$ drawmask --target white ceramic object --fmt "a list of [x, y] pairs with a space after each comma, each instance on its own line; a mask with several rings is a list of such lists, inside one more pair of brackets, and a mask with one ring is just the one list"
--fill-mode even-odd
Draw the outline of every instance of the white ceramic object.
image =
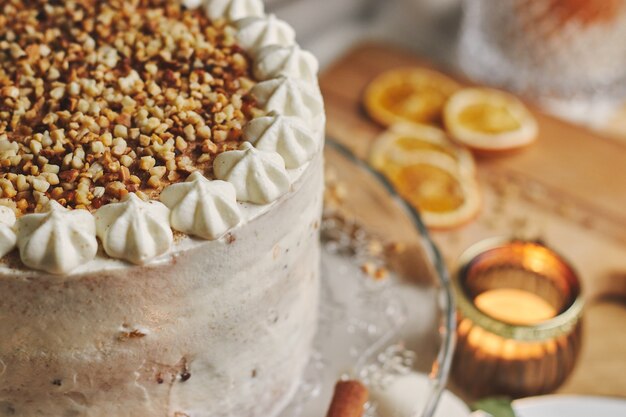
[[531, 397], [513, 401], [513, 409], [518, 417], [617, 417], [622, 417], [626, 416], [626, 399], [619, 398], [592, 396], [558, 395], [550, 395], [546, 396]]

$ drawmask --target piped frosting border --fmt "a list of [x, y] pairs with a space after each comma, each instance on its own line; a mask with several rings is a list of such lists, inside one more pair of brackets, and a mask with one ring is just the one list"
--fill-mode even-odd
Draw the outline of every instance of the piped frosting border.
[[52, 200], [44, 213], [27, 214], [17, 219], [0, 207], [0, 257], [17, 247], [23, 264], [30, 268], [60, 275], [70, 273], [96, 257], [99, 237], [102, 249], [110, 257], [138, 265], [144, 265], [171, 250], [174, 245], [172, 229], [200, 239], [217, 240], [259, 213], [259, 208], [270, 205], [286, 193], [304, 170], [315, 153], [320, 151], [325, 120], [323, 100], [317, 82], [318, 63], [313, 55], [300, 49], [295, 40], [295, 32], [290, 25], [272, 15], [265, 15], [263, 2], [259, 0], [181, 0], [187, 8], [202, 8], [212, 20], [229, 22], [236, 29], [238, 42], [252, 56], [254, 76], [259, 82], [251, 91], [266, 114], [250, 121], [244, 128], [246, 142], [236, 151], [224, 152], [217, 157], [213, 166], [218, 180], [209, 180], [199, 172], [192, 173], [186, 182], [173, 184], [163, 190], [158, 201], [144, 201], [132, 192], [121, 201], [103, 206], [93, 214], [83, 210], [68, 210]]

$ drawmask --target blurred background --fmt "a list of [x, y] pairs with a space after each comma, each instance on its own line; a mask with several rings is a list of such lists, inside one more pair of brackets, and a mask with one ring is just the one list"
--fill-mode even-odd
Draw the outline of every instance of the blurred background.
[[461, 0], [270, 0], [266, 0], [269, 9], [292, 24], [297, 30], [300, 43], [314, 52], [324, 67], [352, 45], [364, 39], [388, 40], [411, 49], [444, 64], [451, 64], [454, 58], [454, 46], [461, 15]]
[[[354, 45], [367, 40], [385, 41], [406, 48], [447, 71], [463, 74], [483, 84], [490, 84], [514, 91], [540, 104], [543, 109], [557, 116], [592, 128], [610, 136], [626, 141], [626, 86], [625, 82], [626, 52], [622, 40], [626, 38], [626, 13], [617, 11], [623, 4], [622, 0], [521, 0], [494, 3], [488, 0], [266, 0], [269, 10], [293, 24], [297, 31], [300, 44], [314, 53], [321, 62], [322, 70]], [[498, 45], [481, 45], [481, 35], [488, 39], [501, 38], [503, 49], [510, 49], [515, 59], [507, 64], [487, 50]], [[542, 36], [534, 40], [526, 33], [502, 33], [517, 23], [521, 24], [521, 32], [526, 24]], [[543, 15], [545, 7], [560, 10], [569, 8], [571, 16], [556, 19]], [[596, 30], [592, 24], [606, 22], [606, 15], [618, 17], [609, 31]], [[611, 71], [622, 80], [618, 89], [614, 83], [597, 84], [612, 78]], [[557, 88], [568, 93], [556, 96], [536, 93]], [[555, 86], [543, 83], [551, 75], [555, 75], [550, 81], [561, 80], [566, 84]], [[522, 13], [515, 15], [516, 21], [510, 21], [512, 8]], [[475, 27], [485, 28], [490, 32], [476, 33]], [[593, 73], [600, 63], [603, 70]], [[527, 87], [534, 82], [535, 92]], [[591, 82], [594, 76], [598, 78], [595, 84]], [[577, 38], [576, 32], [585, 32]], [[551, 67], [541, 65], [548, 61]], [[578, 91], [571, 91], [575, 85]]]
[[[327, 134], [384, 174], [400, 195], [418, 209], [448, 268], [457, 279], [458, 339], [451, 389], [468, 402], [498, 393], [517, 397], [559, 393], [626, 397], [623, 321], [626, 320], [626, 0], [266, 0], [269, 10], [295, 26], [302, 47], [311, 50], [321, 62], [321, 87], [327, 108]], [[532, 274], [549, 277], [547, 270], [538, 272], [536, 267], [546, 260], [542, 253], [564, 254], [565, 260], [546, 264], [561, 265], [557, 276], [579, 277], [567, 284], [546, 287], [584, 289], [576, 296], [562, 293], [569, 302], [555, 307], [552, 323], [564, 323], [553, 336], [520, 338], [527, 324], [510, 332], [502, 330], [512, 323], [496, 318], [497, 329], [472, 316], [473, 306], [485, 312], [460, 273], [466, 248], [475, 248], [478, 260], [487, 250], [481, 246], [496, 236], [523, 240], [532, 246], [539, 242], [548, 244], [530, 256], [532, 262], [520, 262], [514, 275], [519, 283], [505, 273], [493, 279], [477, 273], [481, 293], [487, 295], [488, 282], [496, 287], [523, 290], [543, 298], [534, 280], [516, 273], [533, 264]], [[510, 297], [497, 297], [499, 305], [486, 315], [492, 319], [524, 298], [516, 292]], [[357, 188], [342, 164], [328, 157], [329, 164], [345, 180], [347, 201]], [[569, 306], [584, 298], [584, 333], [578, 313], [568, 317]], [[532, 305], [520, 305], [513, 315], [518, 319], [538, 310]], [[513, 92], [514, 97], [488, 88], [466, 88], [468, 83]], [[377, 206], [355, 205], [355, 217]], [[545, 415], [594, 415], [594, 413], [558, 413]], [[569, 264], [580, 273], [563, 274]], [[508, 269], [512, 258], [502, 256]], [[493, 252], [486, 259], [498, 258]]]

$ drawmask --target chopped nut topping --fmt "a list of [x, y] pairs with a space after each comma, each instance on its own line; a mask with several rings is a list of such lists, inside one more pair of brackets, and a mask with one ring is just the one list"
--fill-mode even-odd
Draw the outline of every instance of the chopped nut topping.
[[51, 198], [70, 208], [96, 209], [133, 191], [148, 198], [156, 198], [163, 188], [173, 182], [184, 181], [191, 172], [200, 170], [211, 179], [213, 160], [218, 153], [237, 148], [242, 140], [241, 126], [260, 112], [249, 92], [254, 83], [248, 57], [236, 44], [232, 29], [219, 22], [213, 23], [200, 11], [187, 10], [180, 3], [166, 0], [87, 0], [62, 2], [8, 0], [4, 2], [0, 31], [0, 200], [24, 213], [39, 211]]

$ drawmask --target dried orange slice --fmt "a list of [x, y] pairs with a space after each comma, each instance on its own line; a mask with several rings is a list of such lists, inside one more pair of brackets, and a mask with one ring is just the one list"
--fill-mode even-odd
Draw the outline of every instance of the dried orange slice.
[[456, 82], [438, 72], [420, 68], [402, 68], [385, 72], [373, 80], [366, 89], [364, 100], [365, 107], [370, 116], [377, 122], [385, 126], [401, 122], [407, 122], [431, 124], [437, 124], [441, 122], [441, 112], [448, 98], [460, 88]]
[[414, 155], [429, 151], [438, 152], [448, 157], [458, 165], [462, 175], [475, 175], [475, 164], [472, 154], [464, 148], [451, 141], [443, 130], [430, 126], [417, 124], [403, 123], [394, 125], [380, 136], [373, 145], [370, 154], [370, 164], [378, 170], [390, 161], [402, 165]]
[[444, 110], [444, 122], [447, 130], [453, 139], [475, 150], [484, 151], [503, 151], [516, 149], [530, 144], [536, 140], [538, 132], [537, 122], [534, 117], [522, 102], [512, 95], [498, 90], [483, 88], [467, 88], [459, 91], [452, 95], [446, 104]]
[[481, 205], [480, 193], [474, 176], [468, 175], [462, 175], [457, 164], [444, 154], [436, 151], [424, 151], [412, 155], [400, 164], [392, 162], [388, 162], [379, 169], [387, 176], [398, 192], [402, 196], [411, 204], [419, 210], [426, 225], [433, 229], [451, 229], [465, 224], [471, 220], [479, 213]]

